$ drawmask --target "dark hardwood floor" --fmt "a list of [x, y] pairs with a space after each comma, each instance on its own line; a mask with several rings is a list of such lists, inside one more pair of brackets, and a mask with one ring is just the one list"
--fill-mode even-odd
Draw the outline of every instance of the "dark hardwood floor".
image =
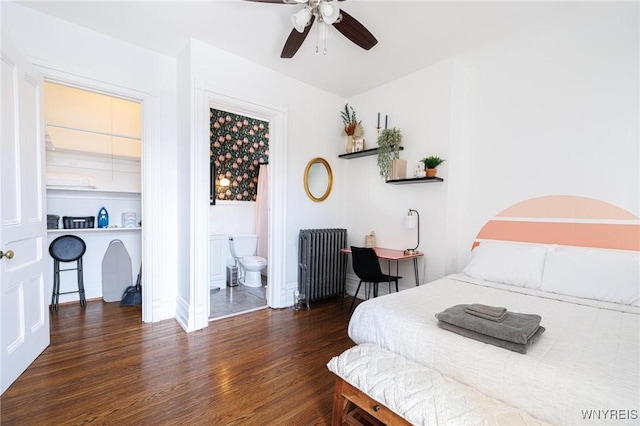
[[141, 323], [140, 307], [120, 308], [118, 304], [91, 300], [84, 309], [75, 304], [61, 305], [59, 311], [51, 315], [51, 344], [13, 385], [0, 397], [0, 420], [3, 425], [89, 424], [146, 425], [330, 425], [334, 377], [326, 368], [326, 362], [354, 344], [347, 336], [350, 298], [345, 298], [343, 307], [341, 299], [315, 303], [309, 311], [265, 309], [213, 322], [207, 329], [187, 334], [173, 319], [153, 324]]

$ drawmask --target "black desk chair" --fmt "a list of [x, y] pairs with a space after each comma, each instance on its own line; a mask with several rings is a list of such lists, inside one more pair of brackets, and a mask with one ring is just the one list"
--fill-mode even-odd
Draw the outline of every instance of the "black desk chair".
[[[350, 308], [350, 312], [352, 311], [355, 303], [356, 297], [363, 282], [373, 284], [373, 296], [377, 298], [378, 290], [378, 284], [381, 282], [395, 282], [396, 292], [398, 292], [398, 280], [403, 277], [390, 275], [382, 273], [378, 258], [373, 248], [363, 248], [351, 246], [353, 270], [360, 280]], [[369, 293], [367, 290], [367, 298]], [[392, 290], [389, 287], [389, 292]]]
[[[50, 309], [57, 312], [59, 303], [59, 294], [79, 293], [80, 299], [80, 304], [83, 308], [86, 304], [85, 291], [83, 281], [83, 274], [82, 257], [86, 250], [86, 243], [80, 238], [73, 235], [63, 235], [53, 240], [49, 247], [49, 252], [54, 260], [54, 273], [52, 297]], [[60, 272], [65, 271], [70, 271], [77, 270], [78, 291], [60, 292]], [[60, 269], [60, 262], [72, 262], [74, 261], [78, 262], [76, 268]]]

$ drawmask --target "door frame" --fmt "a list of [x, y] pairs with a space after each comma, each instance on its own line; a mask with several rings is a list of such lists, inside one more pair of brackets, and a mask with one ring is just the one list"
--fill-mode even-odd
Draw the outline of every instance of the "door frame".
[[[269, 260], [267, 268], [269, 283], [266, 294], [268, 307], [279, 308], [286, 306], [281, 292], [285, 289], [286, 277], [285, 245], [286, 241], [286, 212], [285, 203], [287, 188], [286, 182], [287, 144], [287, 109], [262, 104], [245, 100], [199, 82], [195, 86], [196, 102], [196, 130], [193, 151], [197, 154], [190, 157], [194, 186], [192, 204], [194, 211], [194, 246], [200, 248], [201, 256], [193, 253], [191, 261], [194, 300], [195, 306], [202, 306], [206, 308], [205, 317], [208, 323], [209, 311], [209, 269], [210, 249], [209, 245], [210, 225], [209, 221], [210, 149], [209, 128], [210, 124], [209, 109], [213, 108], [256, 118], [269, 122], [269, 187], [269, 204], [270, 208], [268, 220], [269, 238]], [[195, 259], [207, 259], [207, 262], [199, 262]]]
[[[153, 211], [153, 206], [148, 206], [145, 200], [145, 194], [147, 190], [145, 182], [154, 182], [154, 179], [145, 176], [152, 174], [150, 168], [144, 166], [145, 153], [151, 150], [149, 135], [153, 134], [152, 125], [153, 121], [151, 103], [153, 96], [148, 93], [133, 89], [64, 71], [43, 63], [33, 62], [42, 75], [45, 81], [61, 84], [80, 89], [123, 98], [141, 103], [141, 127], [142, 131], [141, 150], [141, 220], [146, 224], [151, 223], [145, 220], [145, 210]], [[154, 322], [153, 300], [153, 296], [158, 291], [153, 287], [157, 280], [148, 279], [153, 270], [154, 260], [150, 254], [155, 243], [153, 239], [154, 233], [146, 225], [141, 228], [141, 241], [142, 285], [145, 290], [142, 294], [142, 322]], [[47, 167], [43, 160], [42, 168]]]

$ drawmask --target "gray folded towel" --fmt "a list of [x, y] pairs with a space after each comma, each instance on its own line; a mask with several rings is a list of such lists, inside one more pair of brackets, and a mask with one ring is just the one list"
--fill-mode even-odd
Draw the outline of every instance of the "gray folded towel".
[[521, 344], [526, 344], [528, 340], [537, 330], [540, 324], [541, 318], [539, 315], [509, 312], [507, 316], [502, 322], [488, 321], [465, 312], [466, 304], [452, 306], [434, 315], [438, 320], [472, 331], [499, 339]]
[[508, 313], [507, 309], [503, 307], [497, 307], [480, 304], [470, 304], [465, 308], [465, 312], [472, 315], [492, 321], [498, 322], [502, 322], [506, 317]]
[[450, 324], [442, 321], [438, 321], [438, 326], [446, 330], [454, 332], [465, 337], [506, 349], [523, 354], [525, 354], [530, 346], [536, 341], [545, 330], [544, 326], [539, 326], [533, 335], [528, 340], [526, 344], [520, 344], [492, 337]]

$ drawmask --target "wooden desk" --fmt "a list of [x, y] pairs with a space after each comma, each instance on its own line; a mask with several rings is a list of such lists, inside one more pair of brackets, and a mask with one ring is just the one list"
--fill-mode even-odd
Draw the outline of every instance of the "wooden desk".
[[[399, 265], [399, 261], [413, 259], [414, 273], [416, 286], [419, 286], [418, 258], [425, 255], [421, 252], [410, 254], [405, 254], [403, 250], [375, 247], [374, 249], [379, 259], [387, 260], [389, 276], [391, 273], [391, 261], [396, 261], [396, 276], [398, 276]], [[345, 248], [340, 251], [348, 254], [352, 253], [350, 248]]]

